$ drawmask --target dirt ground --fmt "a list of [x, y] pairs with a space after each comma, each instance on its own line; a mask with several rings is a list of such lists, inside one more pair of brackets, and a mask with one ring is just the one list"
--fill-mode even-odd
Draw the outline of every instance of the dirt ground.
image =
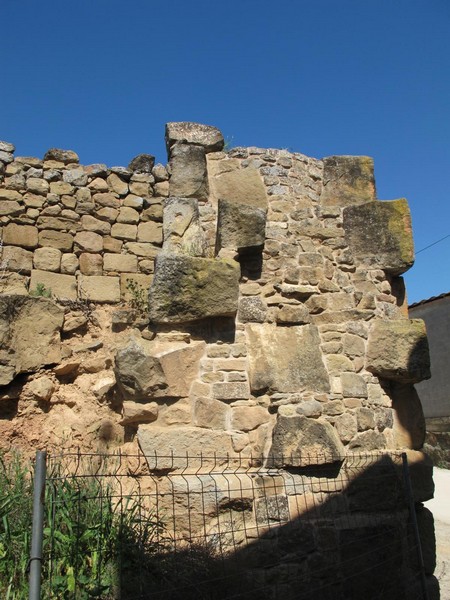
[[435, 467], [434, 471], [435, 491], [435, 497], [424, 505], [433, 512], [435, 523], [437, 562], [435, 574], [440, 584], [440, 596], [441, 600], [450, 600], [450, 470], [441, 469]]

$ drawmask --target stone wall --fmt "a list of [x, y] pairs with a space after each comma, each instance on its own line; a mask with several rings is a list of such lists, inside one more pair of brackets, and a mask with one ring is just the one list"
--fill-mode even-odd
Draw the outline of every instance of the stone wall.
[[[405, 199], [377, 200], [372, 160], [368, 157], [334, 156], [319, 160], [288, 151], [250, 147], [224, 151], [222, 134], [215, 128], [188, 123], [170, 123], [166, 128], [169, 165], [154, 165], [151, 155], [140, 155], [125, 168], [100, 165], [80, 166], [75, 152], [51, 149], [43, 159], [14, 157], [12, 144], [0, 144], [2, 265], [0, 381], [5, 412], [4, 441], [23, 443], [28, 434], [22, 423], [31, 417], [41, 425], [36, 437], [45, 446], [56, 444], [63, 434], [65, 445], [105, 443], [125, 447], [138, 443], [145, 454], [167, 453], [167, 470], [181, 468], [176, 459], [190, 453], [229, 455], [257, 465], [266, 457], [275, 467], [290, 469], [337, 463], [353, 453], [405, 450], [416, 470], [424, 475], [415, 498], [419, 503], [432, 495], [431, 469], [421, 450], [425, 432], [423, 413], [413, 384], [429, 377], [428, 347], [423, 321], [408, 318], [402, 274], [414, 263], [410, 213]], [[28, 355], [26, 347], [34, 344], [47, 350]], [[50, 291], [54, 300], [28, 296]]]

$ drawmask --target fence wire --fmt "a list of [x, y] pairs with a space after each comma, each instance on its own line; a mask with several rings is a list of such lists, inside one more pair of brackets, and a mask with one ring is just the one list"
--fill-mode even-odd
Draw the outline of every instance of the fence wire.
[[360, 599], [407, 600], [424, 597], [420, 579], [420, 555], [412, 524], [401, 454], [372, 453], [351, 455], [342, 460], [326, 463], [331, 457], [317, 455], [311, 456], [271, 457], [256, 460], [248, 456], [220, 456], [100, 454], [78, 453], [49, 456], [46, 497], [42, 598], [122, 600], [173, 599], [219, 600], [223, 599], [344, 600]]

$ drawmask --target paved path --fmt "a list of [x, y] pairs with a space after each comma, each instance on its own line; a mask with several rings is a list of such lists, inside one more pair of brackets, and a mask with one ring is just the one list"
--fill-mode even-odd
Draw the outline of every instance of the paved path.
[[437, 564], [435, 574], [439, 581], [440, 585], [440, 592], [441, 600], [450, 600], [450, 470], [446, 470], [434, 467], [435, 497], [431, 500], [425, 503], [426, 507], [433, 512], [435, 523], [436, 544], [437, 556]]

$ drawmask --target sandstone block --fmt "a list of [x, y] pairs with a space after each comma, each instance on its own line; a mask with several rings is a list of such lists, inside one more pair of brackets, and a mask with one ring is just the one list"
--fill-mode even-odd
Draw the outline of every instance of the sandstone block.
[[310, 317], [308, 309], [303, 304], [299, 305], [290, 305], [286, 304], [278, 309], [276, 316], [276, 322], [282, 324], [305, 324], [310, 323]]
[[199, 200], [206, 200], [208, 197], [208, 185], [205, 152], [201, 146], [196, 146], [180, 143], [176, 143], [171, 149], [170, 161], [171, 175], [169, 184], [170, 196], [185, 198], [193, 197]]
[[[131, 193], [124, 198], [123, 202], [123, 206], [132, 208], [138, 211], [141, 211], [144, 205], [144, 201], [143, 197]], [[135, 185], [144, 185], [142, 184], [133, 184], [133, 182], [130, 186], [130, 191], [133, 191]], [[147, 185], [148, 188], [148, 184], [143, 184]]]
[[95, 254], [84, 252], [79, 255], [79, 266], [80, 270], [83, 275], [103, 275], [103, 260], [101, 254]]
[[19, 225], [14, 223], [10, 223], [5, 227], [3, 229], [2, 238], [5, 245], [19, 246], [26, 248], [35, 249], [38, 245], [38, 230], [36, 227], [29, 225]]
[[155, 402], [140, 403], [132, 401], [124, 401], [123, 406], [122, 419], [121, 424], [126, 425], [144, 423], [149, 423], [155, 421], [158, 417], [159, 405]]
[[149, 222], [140, 223], [137, 228], [137, 241], [139, 242], [157, 244], [162, 244], [163, 237], [162, 228], [162, 224], [151, 221], [147, 221]]
[[140, 216], [138, 211], [133, 208], [125, 206], [123, 206], [119, 209], [119, 213], [117, 217], [117, 223], [124, 223], [135, 224], [139, 223]]
[[[147, 460], [150, 471], [166, 469], [170, 470], [181, 469], [188, 467], [187, 456], [198, 457], [201, 466], [224, 464], [227, 460], [226, 456], [234, 456], [230, 434], [219, 430], [185, 426], [179, 427], [163, 428], [150, 425], [139, 425], [137, 436], [140, 447]], [[163, 456], [160, 455], [162, 447], [164, 449]]]
[[[120, 208], [120, 202], [116, 195], [111, 193], [98, 193], [93, 196], [93, 200], [95, 204], [102, 207], [118, 209]], [[88, 189], [89, 193], [90, 198], [90, 192]]]
[[90, 189], [94, 192], [108, 192], [109, 188], [107, 183], [104, 178], [99, 177], [97, 177], [91, 181], [88, 185], [89, 189]]
[[103, 246], [104, 252], [116, 253], [120, 253], [122, 249], [123, 243], [123, 242], [114, 238], [110, 236], [105, 236], [103, 239]]
[[69, 275], [55, 273], [48, 271], [34, 269], [31, 272], [30, 287], [30, 291], [36, 290], [39, 284], [45, 286], [46, 290], [51, 291], [52, 297], [74, 300], [77, 298], [76, 278]]
[[18, 203], [22, 202], [22, 194], [17, 191], [10, 189], [0, 188], [0, 200], [3, 201], [14, 201]]
[[[153, 260], [160, 251], [160, 248], [156, 247], [152, 243], [139, 242], [126, 242], [125, 246], [125, 250], [130, 253], [139, 257], [152, 258]], [[107, 249], [105, 245], [105, 252]], [[112, 251], [111, 249], [107, 251]], [[120, 252], [120, 248], [118, 251]]]
[[228, 426], [230, 411], [230, 407], [222, 401], [204, 397], [201, 397], [196, 399], [194, 406], [194, 424], [199, 427], [211, 429], [226, 430]]
[[[171, 197], [164, 202], [163, 223], [163, 236], [164, 242], [163, 247], [165, 252], [178, 253], [184, 253], [193, 256], [203, 257], [206, 243], [200, 223], [198, 201], [194, 198], [181, 198]], [[156, 223], [149, 222], [141, 224], [138, 228], [144, 233], [148, 227], [150, 235]], [[150, 238], [144, 241], [152, 241]]]
[[60, 331], [63, 321], [64, 310], [48, 299], [20, 296], [0, 296], [0, 385], [8, 385], [17, 374], [35, 371], [44, 366], [57, 363], [61, 361]]
[[223, 149], [224, 145], [224, 141], [222, 133], [216, 128], [211, 126], [190, 122], [171, 122], [166, 124], [165, 136], [167, 149], [169, 153], [171, 149], [176, 143], [190, 144], [202, 146], [206, 153], [219, 151]]
[[107, 182], [109, 187], [114, 192], [121, 196], [123, 196], [127, 194], [129, 190], [127, 182], [122, 179], [115, 173], [111, 173], [107, 178]]
[[232, 408], [231, 415], [231, 428], [240, 431], [250, 431], [255, 429], [261, 425], [268, 422], [270, 418], [268, 410], [261, 406], [238, 406]]
[[317, 328], [312, 325], [285, 327], [279, 327], [269, 324], [246, 324], [247, 343], [249, 350], [249, 370], [250, 386], [253, 391], [267, 390], [291, 393], [298, 392], [306, 389], [310, 390], [327, 392], [330, 388], [328, 376], [322, 360], [320, 349], [320, 340]]
[[137, 261], [137, 257], [131, 254], [123, 254], [105, 253], [103, 258], [104, 262], [103, 267], [105, 271], [122, 272], [136, 272], [138, 264]]
[[250, 168], [241, 169], [237, 163], [232, 170], [223, 170], [222, 161], [208, 161], [208, 167], [209, 183], [212, 199], [215, 204], [220, 200], [224, 200], [234, 204], [247, 205], [265, 210], [268, 206], [268, 200], [265, 186], [261, 177], [256, 169]]
[[74, 275], [79, 266], [79, 262], [77, 256], [72, 253], [66, 253], [61, 256], [60, 272], [65, 274]]
[[347, 443], [357, 434], [357, 423], [355, 417], [349, 413], [345, 413], [337, 417], [335, 421], [334, 426], [342, 442]]
[[39, 246], [46, 247], [52, 247], [57, 249], [63, 252], [71, 252], [73, 247], [73, 236], [69, 233], [59, 231], [51, 230], [39, 230], [38, 240]]
[[31, 272], [33, 263], [33, 254], [32, 252], [16, 246], [3, 246], [0, 256], [0, 268], [9, 271], [11, 271], [28, 275]]
[[244, 400], [249, 398], [250, 392], [248, 384], [245, 382], [220, 382], [212, 384], [212, 389], [213, 397], [218, 400], [229, 401], [240, 400], [240, 399]]
[[93, 302], [106, 303], [116, 303], [120, 302], [120, 289], [119, 278], [115, 277], [99, 276], [88, 276], [82, 275], [79, 280], [78, 287], [78, 294], [80, 298], [87, 299]]
[[50, 182], [50, 191], [52, 194], [61, 195], [59, 196], [65, 195], [69, 195], [73, 194], [74, 190], [74, 187], [69, 183], [61, 181]]
[[150, 319], [155, 322], [166, 323], [179, 323], [193, 321], [215, 316], [231, 316], [235, 314], [237, 309], [239, 273], [239, 265], [231, 260], [218, 260], [178, 255], [160, 254], [156, 260], [154, 279], [149, 293]]
[[33, 256], [33, 264], [35, 269], [47, 271], [57, 272], [60, 270], [61, 258], [61, 252], [59, 249], [50, 247], [42, 247], [36, 249]]
[[135, 241], [137, 236], [137, 226], [133, 224], [114, 223], [111, 229], [111, 236], [120, 240]]
[[88, 181], [88, 175], [82, 167], [78, 167], [80, 168], [69, 169], [63, 170], [63, 181], [72, 184], [76, 186], [85, 186]]
[[413, 384], [401, 384], [393, 383], [391, 387], [392, 407], [394, 411], [394, 419], [393, 426], [395, 439], [397, 448], [408, 448], [416, 450], [420, 450], [424, 444], [426, 431], [426, 425], [423, 411], [419, 396]]
[[44, 156], [44, 161], [57, 161], [66, 164], [75, 163], [79, 163], [79, 157], [74, 151], [70, 150], [66, 150], [55, 148], [50, 148]]
[[380, 377], [406, 383], [415, 383], [430, 378], [430, 364], [428, 343], [426, 333], [425, 323], [420, 319], [401, 319], [388, 321], [377, 320], [373, 322], [369, 334], [366, 358], [366, 369]]
[[42, 195], [46, 195], [49, 191], [50, 187], [48, 182], [44, 179], [39, 178], [29, 177], [26, 182], [26, 186], [27, 190], [33, 193]]
[[410, 212], [406, 199], [401, 199], [393, 201], [385, 202], [376, 201], [357, 206], [348, 207], [344, 209], [344, 227], [346, 239], [353, 256], [362, 264], [372, 268], [379, 268], [392, 275], [398, 275], [406, 271], [414, 264], [414, 250]]
[[109, 235], [111, 230], [111, 226], [108, 222], [101, 220], [97, 219], [90, 215], [83, 215], [81, 218], [81, 225], [82, 229], [86, 231], [91, 231], [103, 235]]
[[371, 201], [375, 199], [375, 182], [373, 168], [373, 159], [366, 156], [333, 156], [322, 159], [324, 163], [323, 182], [323, 190], [320, 199], [322, 206], [348, 206], [354, 204], [360, 204]]
[[103, 240], [102, 236], [98, 234], [91, 231], [81, 231], [76, 234], [74, 239], [75, 249], [78, 252], [97, 253], [103, 251]]
[[0, 216], [11, 216], [9, 217], [17, 216], [24, 212], [25, 210], [24, 206], [20, 205], [17, 201], [4, 201], [0, 200]]
[[283, 467], [289, 466], [298, 467], [316, 464], [326, 464], [341, 460], [345, 455], [345, 450], [336, 431], [330, 423], [321, 419], [311, 419], [296, 413], [292, 406], [287, 405], [279, 408], [277, 419], [273, 432], [272, 446], [270, 453], [270, 461], [274, 466]]
[[262, 248], [265, 240], [265, 235], [266, 217], [267, 213], [266, 209], [238, 203], [226, 200], [220, 199], [218, 205], [217, 246], [217, 248], [231, 248], [241, 250], [255, 248]]
[[154, 166], [155, 161], [155, 157], [149, 154], [139, 154], [130, 161], [128, 167], [131, 171], [141, 173], [151, 173]]
[[362, 376], [352, 372], [343, 372], [340, 377], [341, 379], [342, 391], [343, 397], [356, 398], [367, 398], [367, 385]]

